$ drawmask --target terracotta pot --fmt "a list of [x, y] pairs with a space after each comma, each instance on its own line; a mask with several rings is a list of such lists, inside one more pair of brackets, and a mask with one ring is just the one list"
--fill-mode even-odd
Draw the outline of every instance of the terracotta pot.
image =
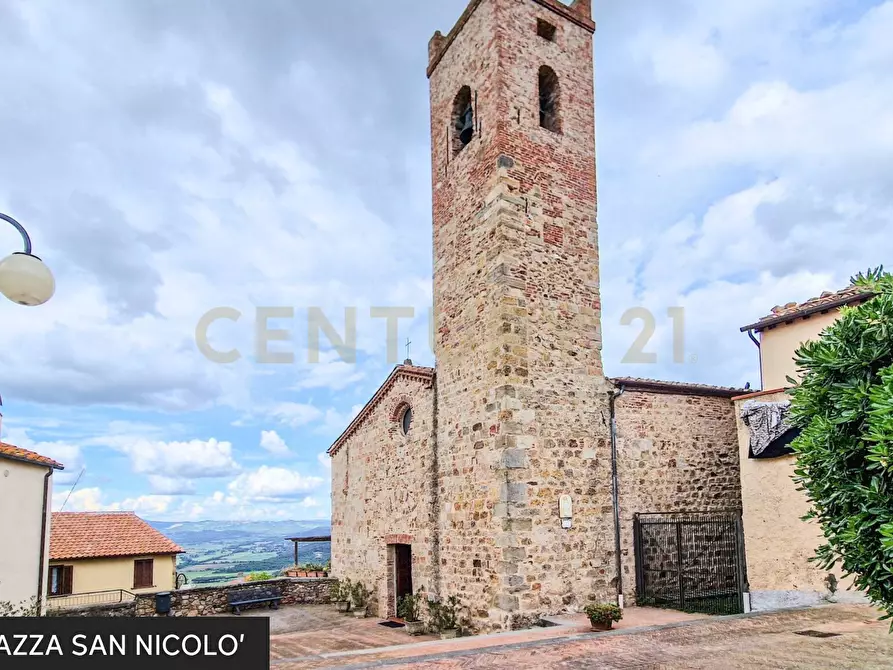
[[611, 630], [613, 625], [613, 621], [603, 621], [590, 619], [592, 630], [597, 631], [604, 631]]
[[407, 633], [412, 636], [424, 634], [425, 625], [423, 621], [405, 621], [405, 628]]
[[440, 632], [440, 639], [452, 639], [457, 637], [458, 631], [457, 629], [449, 629]]
[[338, 612], [347, 613], [350, 609], [350, 601], [337, 601], [335, 604]]
[[365, 618], [366, 616], [366, 608], [364, 607], [359, 609], [355, 609], [353, 613], [356, 618]]

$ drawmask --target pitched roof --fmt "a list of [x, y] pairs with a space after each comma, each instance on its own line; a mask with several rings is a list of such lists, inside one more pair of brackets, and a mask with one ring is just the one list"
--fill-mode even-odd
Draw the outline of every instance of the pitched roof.
[[182, 548], [131, 512], [53, 512], [51, 521], [50, 560], [168, 554], [184, 553]]
[[376, 392], [327, 451], [328, 455], [333, 456], [369, 415], [374, 408], [386, 395], [397, 379], [402, 378], [419, 379], [430, 383], [434, 378], [436, 369], [431, 367], [413, 366], [409, 361], [396, 367]]
[[9, 444], [0, 442], [0, 458], [6, 458], [10, 459], [42, 466], [47, 466], [59, 470], [65, 469], [62, 464], [50, 458], [41, 455], [35, 452]]
[[639, 378], [623, 377], [619, 378], [610, 378], [611, 382], [628, 390], [670, 394], [726, 397], [730, 398], [744, 394], [748, 390], [730, 387], [724, 387], [695, 383], [667, 381]]
[[776, 325], [821, 312], [826, 312], [842, 306], [865, 301], [874, 296], [873, 292], [861, 286], [851, 286], [836, 292], [825, 292], [802, 303], [791, 302], [784, 305], [774, 307], [769, 315], [765, 316], [755, 323], [741, 327], [741, 333], [753, 330], [758, 332]]

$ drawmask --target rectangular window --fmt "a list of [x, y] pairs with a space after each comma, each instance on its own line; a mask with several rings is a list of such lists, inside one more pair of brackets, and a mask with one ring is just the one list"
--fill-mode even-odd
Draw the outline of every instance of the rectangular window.
[[537, 34], [541, 37], [549, 41], [554, 41], [556, 30], [555, 26], [541, 19], [537, 19]]
[[134, 578], [133, 589], [150, 588], [154, 586], [154, 559], [134, 560]]
[[49, 572], [48, 591], [48, 596], [61, 596], [72, 594], [73, 577], [73, 566], [50, 566]]

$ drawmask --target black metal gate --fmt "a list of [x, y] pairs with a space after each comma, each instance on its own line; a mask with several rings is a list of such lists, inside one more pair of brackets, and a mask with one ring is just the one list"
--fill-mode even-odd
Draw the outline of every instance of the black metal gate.
[[634, 543], [636, 570], [637, 604], [672, 608], [686, 611], [713, 614], [733, 614], [743, 612], [746, 580], [742, 527], [740, 511], [702, 513], [640, 513], [634, 515]]

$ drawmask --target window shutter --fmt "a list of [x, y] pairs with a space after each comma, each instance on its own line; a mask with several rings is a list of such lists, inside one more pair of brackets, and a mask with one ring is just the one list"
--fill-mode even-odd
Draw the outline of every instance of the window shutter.
[[138, 560], [134, 561], [134, 588], [144, 588], [153, 586], [154, 570], [154, 559], [146, 559], [144, 560]]
[[62, 566], [62, 583], [61, 594], [66, 595], [71, 595], [73, 588], [73, 566]]

